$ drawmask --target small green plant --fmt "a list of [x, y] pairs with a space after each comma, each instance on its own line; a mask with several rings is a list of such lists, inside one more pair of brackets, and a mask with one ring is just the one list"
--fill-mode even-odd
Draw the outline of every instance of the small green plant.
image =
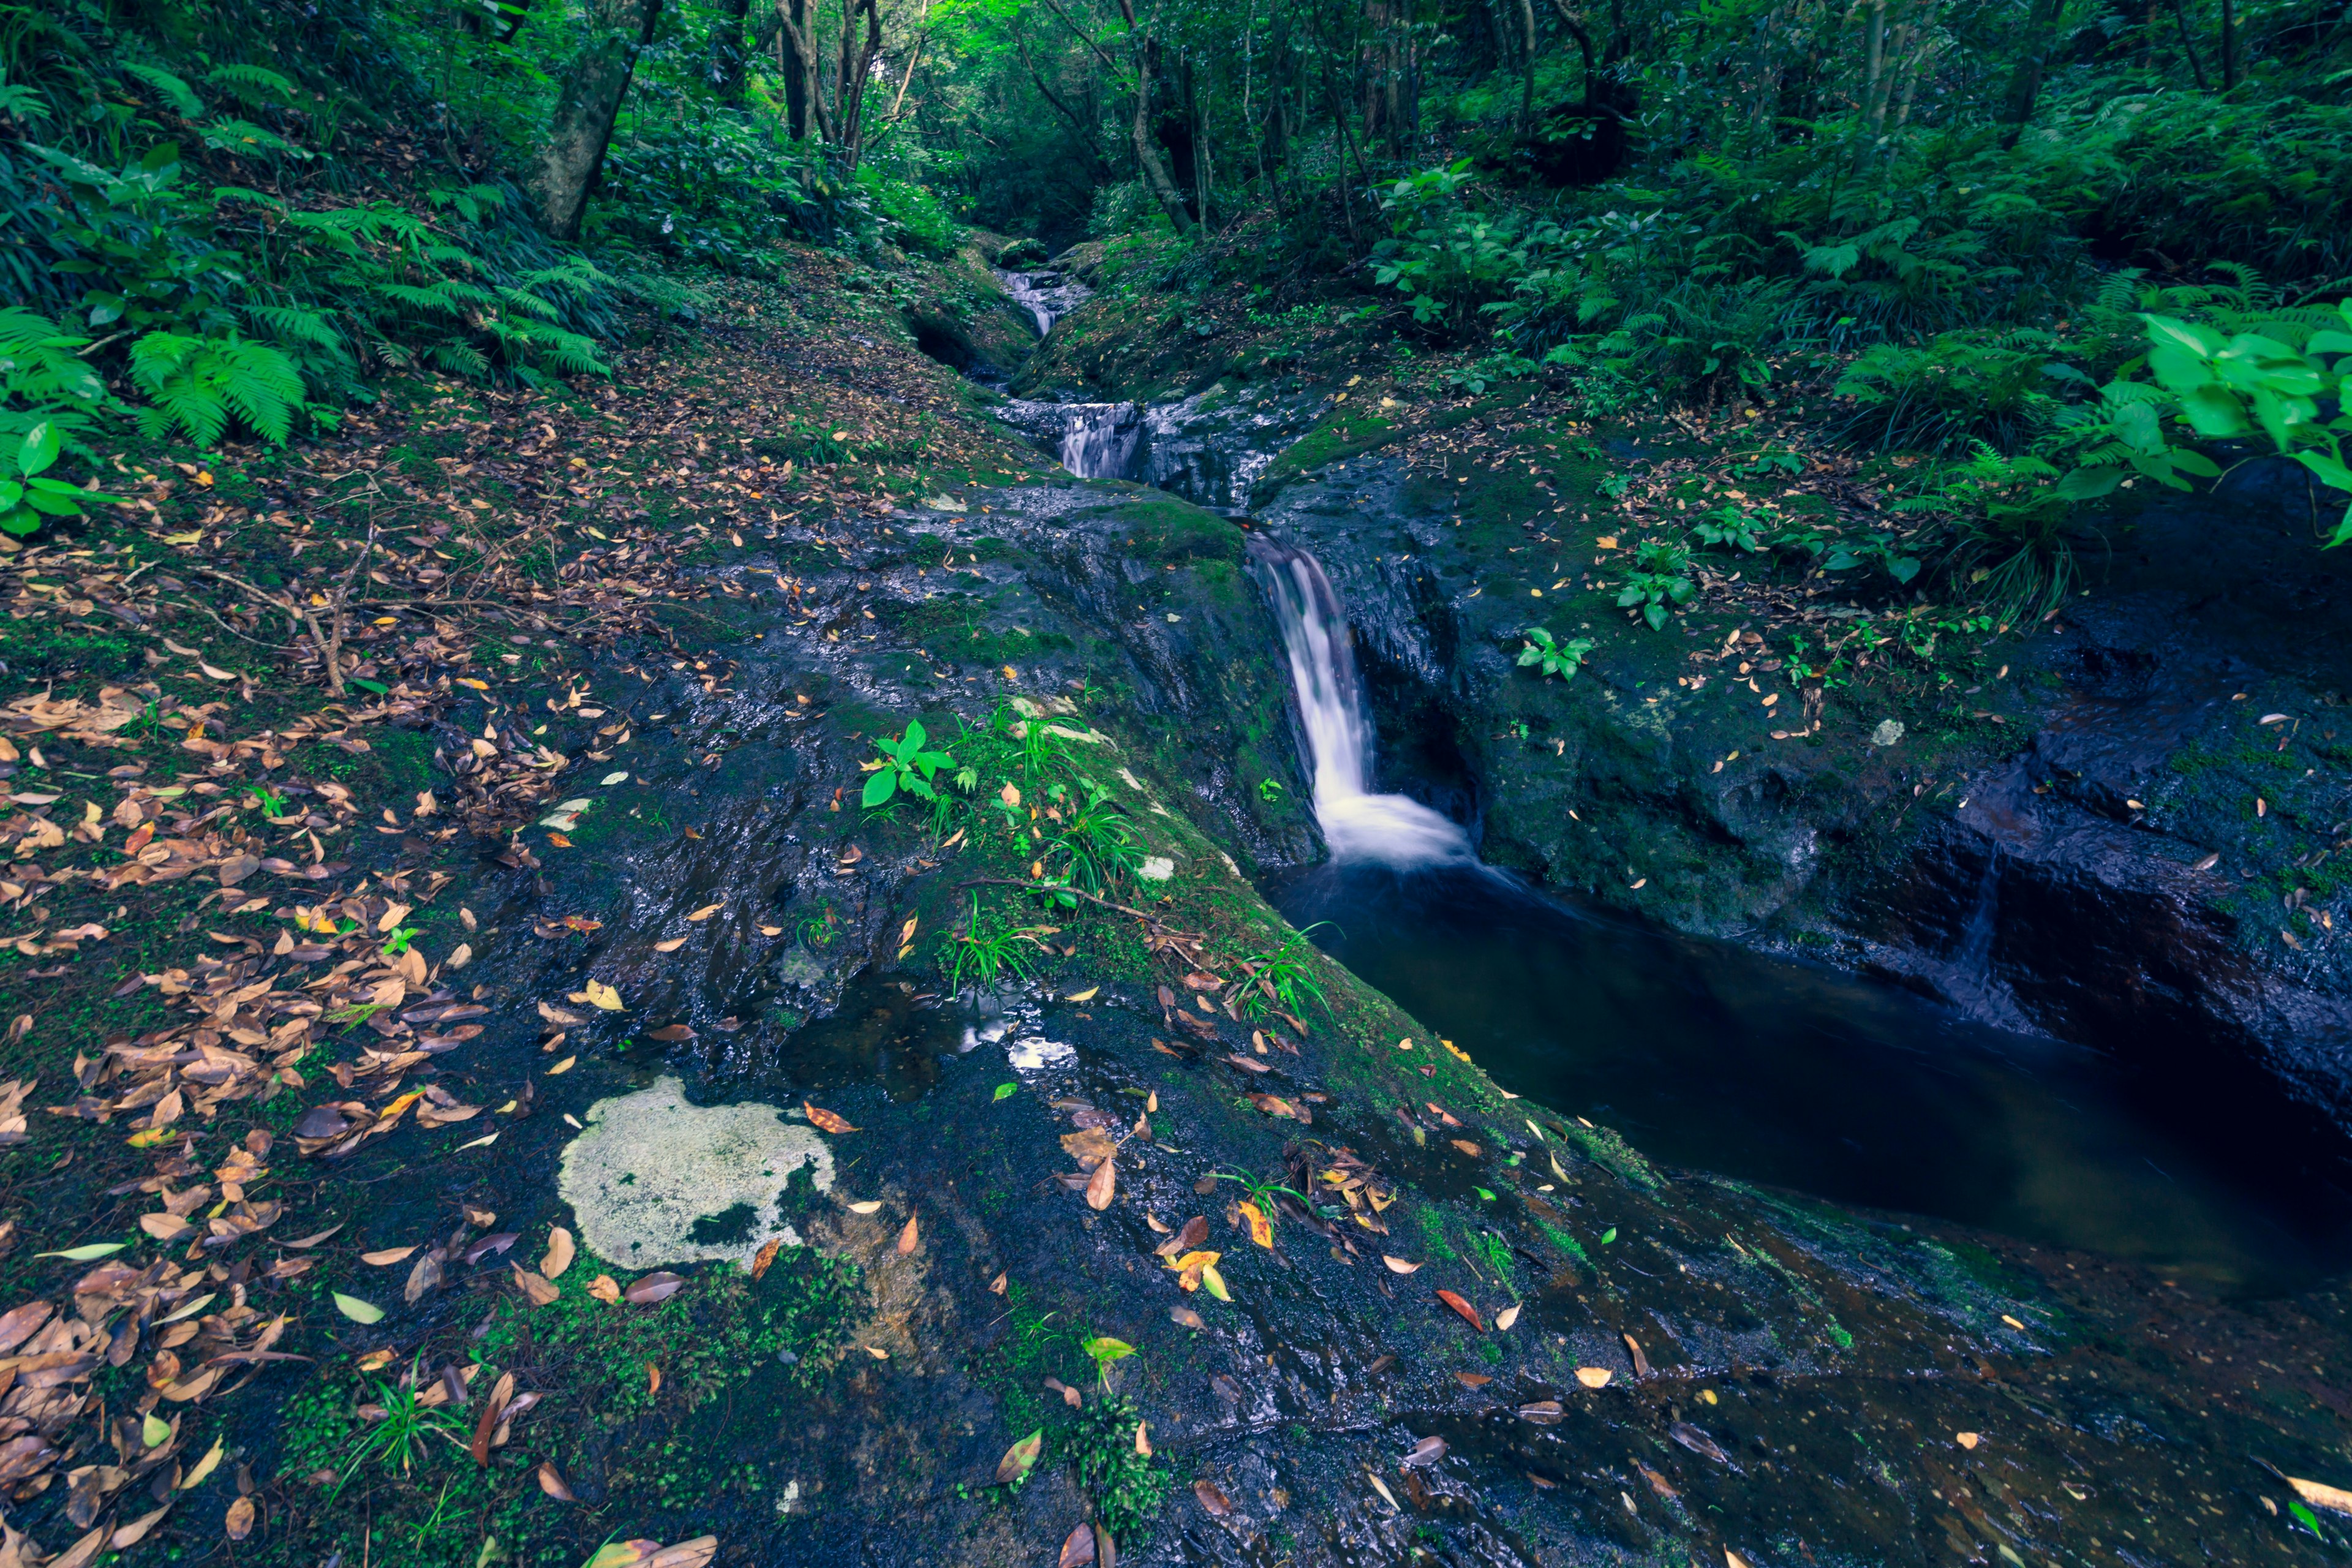
[[236, 419], [274, 445], [282, 445], [290, 437], [294, 417], [304, 409], [304, 382], [293, 361], [274, 347], [232, 334], [219, 338], [200, 338], [162, 331], [148, 333], [131, 346], [129, 363], [130, 378], [152, 404], [138, 412], [142, 431], [159, 438], [176, 427], [199, 446], [215, 446]]
[[1256, 793], [1262, 803], [1271, 805], [1279, 803], [1286, 793], [1283, 784], [1275, 779], [1266, 778], [1261, 780], [1256, 786]]
[[0, 530], [16, 536], [31, 535], [52, 519], [82, 517], [82, 504], [89, 501], [120, 501], [121, 498], [79, 488], [46, 476], [60, 454], [60, 437], [56, 425], [45, 422], [32, 426], [8, 454], [8, 467], [14, 475], [0, 478]]
[[1557, 676], [1564, 680], [1572, 679], [1596, 644], [1589, 637], [1573, 638], [1564, 644], [1556, 642], [1551, 633], [1542, 626], [1531, 626], [1522, 634], [1524, 641], [1516, 661], [1519, 668], [1538, 668], [1540, 676], [1547, 678]]
[[1067, 882], [1082, 890], [1098, 896], [1114, 882], [1129, 878], [1144, 858], [1128, 816], [1108, 795], [1087, 785], [1085, 805], [1066, 804], [1063, 827], [1051, 847], [1067, 858]]
[[340, 1491], [362, 1467], [372, 1464], [398, 1468], [404, 1477], [425, 1453], [432, 1439], [438, 1436], [462, 1450], [466, 1445], [461, 1422], [445, 1406], [425, 1405], [419, 1398], [413, 1371], [397, 1384], [372, 1379], [376, 1397], [356, 1412], [363, 1424], [353, 1435], [335, 1490]]
[[1107, 1393], [1109, 1388], [1110, 1369], [1118, 1362], [1136, 1353], [1135, 1347], [1120, 1340], [1106, 1336], [1089, 1337], [1081, 1342], [1081, 1348], [1097, 1368], [1099, 1384]]
[[1716, 548], [1731, 548], [1753, 554], [1766, 549], [1759, 521], [1727, 501], [1702, 514], [1692, 525], [1692, 532], [1706, 545]]
[[1322, 922], [1291, 932], [1274, 947], [1239, 961], [1248, 979], [1239, 1000], [1244, 1016], [1260, 1020], [1276, 1009], [1295, 1016], [1303, 1015], [1309, 1001], [1328, 1009], [1328, 1003], [1311, 969], [1309, 933]]
[[973, 895], [964, 931], [945, 938], [941, 953], [948, 968], [950, 991], [960, 993], [968, 979], [983, 987], [992, 985], [1000, 973], [1008, 971], [1025, 979], [1034, 972], [1027, 953], [1023, 951], [1023, 943], [1035, 944], [1035, 938], [1029, 931], [998, 930], [983, 931], [977, 897]]
[[931, 782], [941, 768], [953, 766], [953, 758], [947, 753], [924, 750], [929, 736], [919, 721], [910, 721], [903, 735], [879, 743], [879, 757], [865, 764], [869, 775], [861, 795], [861, 805], [869, 809], [887, 806], [901, 791], [935, 803], [940, 798]]
[[1093, 1400], [1079, 1416], [1074, 1435], [1081, 1485], [1093, 1505], [1096, 1518], [1115, 1540], [1139, 1537], [1144, 1526], [1158, 1513], [1170, 1479], [1164, 1468], [1155, 1464], [1139, 1437], [1142, 1417], [1134, 1401], [1123, 1394], [1101, 1394]]
[[1621, 608], [1639, 608], [1642, 616], [1653, 629], [1663, 629], [1673, 609], [1689, 604], [1696, 595], [1696, 584], [1688, 574], [1689, 558], [1687, 550], [1677, 544], [1652, 540], [1643, 543], [1637, 552], [1634, 566], [1620, 587], [1615, 603]]
[[1310, 1213], [1320, 1213], [1311, 1198], [1276, 1180], [1263, 1180], [1244, 1173], [1216, 1172], [1212, 1173], [1212, 1181], [1230, 1181], [1240, 1185], [1244, 1192], [1244, 1200], [1257, 1209], [1268, 1221], [1270, 1226], [1279, 1217], [1275, 1200], [1279, 1196], [1286, 1195], [1297, 1201]]

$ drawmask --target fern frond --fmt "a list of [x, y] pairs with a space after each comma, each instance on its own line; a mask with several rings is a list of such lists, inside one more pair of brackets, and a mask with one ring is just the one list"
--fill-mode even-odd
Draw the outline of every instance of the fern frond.
[[188, 82], [173, 73], [152, 66], [136, 63], [124, 63], [120, 68], [127, 74], [145, 84], [168, 101], [173, 112], [183, 119], [194, 120], [203, 115], [205, 107]]

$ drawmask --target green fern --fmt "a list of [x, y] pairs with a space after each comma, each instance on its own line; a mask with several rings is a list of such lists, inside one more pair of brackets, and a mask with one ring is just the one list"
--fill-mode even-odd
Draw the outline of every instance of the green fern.
[[180, 77], [156, 67], [135, 63], [125, 63], [120, 68], [126, 73], [150, 88], [164, 100], [174, 113], [184, 120], [195, 120], [205, 113], [205, 106], [191, 86]]
[[138, 414], [142, 428], [152, 437], [162, 437], [178, 426], [199, 446], [214, 446], [236, 418], [276, 446], [289, 439], [294, 416], [304, 408], [304, 383], [298, 368], [287, 355], [271, 346], [239, 337], [203, 339], [157, 331], [141, 338], [130, 351], [131, 379], [152, 403]]

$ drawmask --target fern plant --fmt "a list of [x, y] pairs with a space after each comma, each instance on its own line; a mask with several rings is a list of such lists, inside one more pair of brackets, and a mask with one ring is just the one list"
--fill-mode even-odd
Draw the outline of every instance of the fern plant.
[[81, 439], [106, 401], [103, 381], [75, 351], [85, 347], [90, 340], [64, 331], [52, 321], [20, 308], [0, 309], [0, 437], [24, 437], [37, 426], [47, 425], [65, 449], [89, 455]]
[[292, 361], [274, 347], [235, 335], [212, 340], [156, 331], [133, 343], [129, 359], [130, 376], [152, 405], [138, 411], [142, 432], [160, 438], [177, 426], [200, 447], [215, 444], [236, 419], [274, 445], [282, 445], [290, 437], [294, 417], [305, 408], [303, 378]]

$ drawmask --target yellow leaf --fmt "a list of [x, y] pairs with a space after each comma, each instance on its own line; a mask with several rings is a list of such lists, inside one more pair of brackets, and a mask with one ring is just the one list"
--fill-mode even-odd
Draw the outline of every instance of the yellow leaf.
[[576, 1056], [567, 1056], [547, 1069], [546, 1076], [558, 1076], [570, 1070], [576, 1063]]
[[194, 530], [180, 533], [163, 535], [163, 542], [168, 544], [177, 546], [190, 546], [200, 544], [205, 537], [202, 530]]
[[1201, 1282], [1216, 1300], [1230, 1303], [1231, 1298], [1220, 1273], [1213, 1265], [1203, 1266], [1201, 1274]]
[[1068, 994], [1064, 1000], [1075, 1003], [1081, 1003], [1092, 1000], [1099, 993], [1099, 986], [1093, 986], [1083, 991]]
[[724, 906], [720, 903], [713, 903], [702, 907], [691, 912], [685, 917], [689, 922], [698, 922], [707, 920], [716, 913]]
[[1253, 1241], [1268, 1251], [1273, 1249], [1273, 1226], [1270, 1217], [1253, 1202], [1242, 1202], [1235, 1206], [1246, 1223]]
[[208, 1478], [219, 1463], [224, 1453], [225, 1438], [217, 1437], [211, 1448], [191, 1469], [178, 1486], [181, 1490], [192, 1489]]
[[623, 1009], [624, 1004], [617, 991], [612, 985], [591, 979], [584, 987], [585, 997], [594, 1006], [606, 1011], [618, 1011]]

